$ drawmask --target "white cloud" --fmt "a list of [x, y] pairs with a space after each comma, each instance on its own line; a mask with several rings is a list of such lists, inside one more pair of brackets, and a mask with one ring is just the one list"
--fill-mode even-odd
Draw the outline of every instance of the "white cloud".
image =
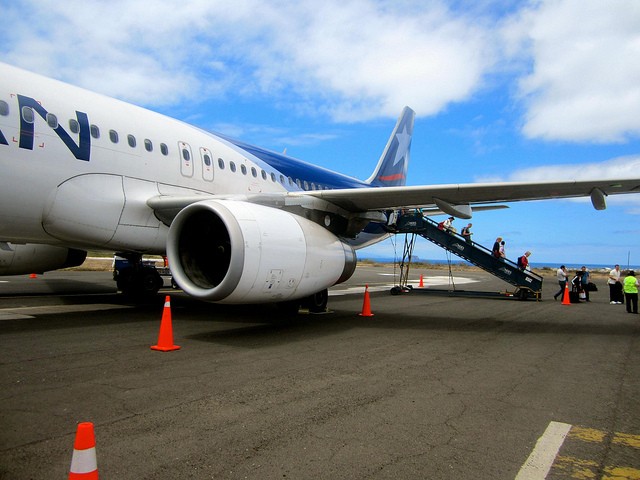
[[5, 38], [20, 39], [7, 45], [2, 60], [10, 63], [136, 103], [160, 105], [196, 98], [209, 98], [230, 92], [247, 95], [267, 95], [281, 103], [328, 114], [338, 121], [358, 121], [383, 116], [395, 117], [407, 103], [423, 115], [436, 114], [449, 103], [464, 101], [481, 86], [483, 74], [494, 61], [491, 36], [481, 19], [447, 9], [442, 1], [394, 4], [369, 0], [283, 1], [242, 0], [238, 2], [157, 0], [104, 2], [32, 0], [10, 10], [11, 20], [2, 26]]
[[[636, 0], [533, 0], [523, 5], [486, 0], [465, 9], [459, 2], [406, 0], [301, 0], [294, 2], [283, 0], [116, 0], [109, 2], [78, 0], [27, 0], [6, 5], [0, 30], [3, 61], [138, 104], [155, 107], [227, 97], [258, 97], [302, 115], [326, 114], [336, 121], [362, 121], [383, 116], [394, 118], [408, 104], [421, 116], [438, 114], [453, 103], [466, 102], [483, 89], [496, 87], [492, 73], [507, 71], [518, 81], [518, 95], [526, 110], [523, 131], [526, 136], [548, 140], [619, 142], [640, 135], [640, 3]], [[505, 71], [505, 56], [511, 60]]]
[[[611, 179], [637, 178], [640, 170], [640, 155], [634, 155], [614, 158], [600, 163], [566, 164], [549, 165], [515, 170], [505, 177], [491, 176], [476, 177], [476, 181], [481, 183], [500, 182], [543, 182], [551, 180], [578, 180]], [[607, 197], [607, 205], [626, 205], [630, 207], [625, 212], [634, 215], [640, 214], [640, 194], [632, 194], [628, 195], [616, 195]], [[574, 202], [590, 202], [588, 198], [569, 199]]]
[[531, 2], [530, 7], [522, 11], [515, 21], [508, 23], [505, 31], [510, 54], [522, 55], [521, 46], [527, 48], [532, 62], [531, 71], [520, 79], [519, 89], [527, 110], [522, 133], [529, 137], [549, 140], [588, 141], [608, 143], [624, 141], [640, 134], [640, 67], [640, 3], [635, 0], [541, 0]]
[[[640, 155], [634, 155], [614, 158], [598, 163], [566, 164], [547, 165], [543, 166], [515, 170], [508, 174], [508, 176], [499, 178], [494, 176], [492, 181], [507, 181], [520, 182], [527, 181], [538, 182], [549, 181], [550, 179], [565, 180], [587, 180], [601, 178], [608, 179], [637, 178], [640, 170]], [[483, 176], [482, 182], [487, 181]]]

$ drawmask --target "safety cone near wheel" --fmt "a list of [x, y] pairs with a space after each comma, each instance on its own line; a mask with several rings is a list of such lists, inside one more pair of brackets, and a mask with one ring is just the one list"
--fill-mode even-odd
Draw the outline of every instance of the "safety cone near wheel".
[[158, 341], [157, 345], [151, 347], [151, 349], [157, 350], [165, 352], [180, 349], [180, 347], [173, 344], [173, 339], [171, 315], [170, 302], [170, 296], [166, 296]]
[[98, 474], [95, 443], [94, 428], [93, 423], [87, 422], [78, 424], [77, 429], [69, 476], [69, 480], [98, 480]]
[[420, 278], [419, 287], [422, 288], [424, 287], [423, 279], [423, 275], [421, 273]]
[[369, 316], [367, 317], [373, 316], [373, 313], [371, 312], [370, 301], [369, 293], [368, 289], [368, 285], [366, 285], [365, 292], [363, 307], [362, 312], [358, 315], [363, 316]]
[[571, 305], [569, 292], [568, 283], [565, 286], [565, 292], [564, 290], [562, 305]]

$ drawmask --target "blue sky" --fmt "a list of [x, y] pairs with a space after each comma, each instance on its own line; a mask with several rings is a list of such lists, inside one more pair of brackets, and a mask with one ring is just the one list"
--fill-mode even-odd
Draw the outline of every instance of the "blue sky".
[[[405, 104], [417, 111], [409, 170], [409, 185], [495, 181], [640, 177], [640, 2], [635, 0], [447, 1], [300, 0], [294, 1], [253, 0], [221, 1], [159, 0], [91, 1], [12, 0], [3, 3], [3, 21], [0, 27], [0, 61], [18, 66], [155, 110], [199, 126], [227, 134], [335, 170], [363, 179], [370, 175]], [[547, 263], [626, 264], [629, 251], [632, 264], [640, 264], [640, 195], [609, 198], [607, 211], [596, 212], [588, 201], [564, 200], [514, 203], [509, 210], [479, 213], [473, 217], [475, 240], [490, 246], [497, 235], [505, 237], [508, 255], [514, 258], [531, 249], [531, 261]], [[421, 240], [415, 250], [421, 258], [445, 259], [444, 251]], [[393, 244], [388, 241], [360, 252], [360, 256], [394, 256]]]

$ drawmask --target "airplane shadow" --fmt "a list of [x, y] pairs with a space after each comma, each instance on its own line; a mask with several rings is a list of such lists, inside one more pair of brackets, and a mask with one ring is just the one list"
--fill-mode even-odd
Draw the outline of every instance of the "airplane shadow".
[[[230, 316], [225, 316], [226, 326], [184, 337], [192, 340], [215, 343], [238, 347], [257, 348], [329, 336], [356, 329], [374, 329], [381, 330], [381, 335], [385, 335], [384, 330], [411, 330], [426, 334], [437, 332], [518, 335], [534, 336], [542, 335], [627, 336], [640, 336], [640, 324], [625, 316], [621, 314], [619, 318], [604, 321], [600, 318], [576, 321], [559, 318], [555, 313], [547, 318], [535, 319], [527, 318], [499, 319], [489, 315], [472, 318], [461, 316], [447, 316], [418, 313], [407, 313], [397, 314], [378, 312], [372, 317], [361, 317], [358, 311], [347, 311], [336, 308], [333, 313], [318, 315], [301, 315], [291, 318], [274, 319], [266, 316], [263, 308], [255, 310], [249, 309], [229, 321]], [[238, 323], [249, 323], [239, 327]]]

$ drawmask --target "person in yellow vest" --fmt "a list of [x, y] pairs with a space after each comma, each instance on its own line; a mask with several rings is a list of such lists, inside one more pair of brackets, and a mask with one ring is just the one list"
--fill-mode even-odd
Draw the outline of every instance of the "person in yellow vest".
[[626, 309], [628, 313], [638, 314], [638, 289], [639, 283], [635, 276], [635, 272], [631, 270], [624, 280], [624, 291], [626, 299]]

